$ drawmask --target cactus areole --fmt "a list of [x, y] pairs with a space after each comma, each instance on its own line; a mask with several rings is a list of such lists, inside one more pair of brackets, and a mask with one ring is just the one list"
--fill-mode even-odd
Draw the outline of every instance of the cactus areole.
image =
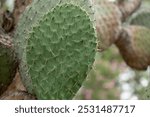
[[18, 56], [20, 60], [20, 65], [19, 69], [21, 76], [21, 78], [28, 91], [33, 94], [39, 99], [72, 99], [80, 87], [81, 87], [82, 83], [86, 77], [88, 72], [92, 66], [94, 61], [96, 46], [96, 36], [95, 25], [92, 7], [90, 5], [89, 1], [85, 0], [34, 0], [32, 4], [27, 9], [23, 14], [18, 25], [15, 36], [15, 47]]

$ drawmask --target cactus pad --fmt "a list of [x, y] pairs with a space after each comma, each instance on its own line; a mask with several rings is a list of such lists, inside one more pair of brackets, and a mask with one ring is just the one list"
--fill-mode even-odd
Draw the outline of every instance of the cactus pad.
[[144, 10], [141, 10], [136, 13], [135, 12], [135, 16], [134, 14], [131, 19], [130, 24], [135, 25], [140, 25], [144, 26], [148, 28], [150, 28], [150, 21], [149, 23], [150, 19], [150, 10], [142, 9]]
[[102, 51], [106, 49], [114, 43], [119, 35], [120, 31], [121, 21], [121, 13], [119, 9], [114, 3], [110, 2], [109, 2], [106, 0], [95, 0], [94, 3], [95, 12], [96, 26], [98, 41], [98, 48], [101, 52]]
[[10, 84], [13, 79], [15, 75], [17, 66], [16, 57], [14, 54], [14, 51], [12, 47], [11, 41], [10, 41], [8, 36], [0, 35], [0, 94], [2, 94], [5, 89], [6, 91], [7, 86]]
[[[88, 10], [81, 5], [79, 1], [74, 3], [76, 4], [70, 3], [60, 3], [53, 8], [48, 10], [41, 18], [37, 23], [32, 23], [35, 25], [28, 28], [30, 31], [24, 33], [26, 37], [22, 41], [19, 31], [16, 35], [16, 38], [21, 40], [15, 42], [18, 50], [18, 56], [21, 60], [20, 69], [22, 79], [26, 87], [29, 92], [36, 95], [38, 99], [72, 99], [77, 91], [81, 87], [82, 83], [86, 77], [86, 76], [94, 61], [95, 52], [96, 46], [96, 36], [94, 28], [94, 22], [90, 20], [93, 18], [88, 14]], [[18, 28], [19, 29], [21, 25], [19, 25]]]
[[148, 28], [140, 26], [127, 26], [124, 30], [124, 32], [116, 44], [119, 49], [122, 56], [128, 65], [133, 68], [139, 70], [143, 70], [147, 69], [147, 68], [150, 64], [150, 48], [149, 50], [150, 42], [150, 30]]

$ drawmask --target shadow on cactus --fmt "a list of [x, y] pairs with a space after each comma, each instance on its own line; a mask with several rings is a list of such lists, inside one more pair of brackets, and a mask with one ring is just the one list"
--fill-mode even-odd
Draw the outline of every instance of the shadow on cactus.
[[18, 66], [16, 57], [14, 53], [14, 49], [10, 39], [9, 36], [1, 35], [0, 36], [0, 95], [4, 92], [12, 81], [16, 73], [16, 70], [17, 66]]

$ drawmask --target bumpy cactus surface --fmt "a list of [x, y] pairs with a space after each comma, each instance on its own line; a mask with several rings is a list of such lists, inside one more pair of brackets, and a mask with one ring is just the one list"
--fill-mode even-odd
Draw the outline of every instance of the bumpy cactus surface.
[[12, 81], [15, 75], [17, 66], [17, 60], [15, 55], [14, 52], [13, 46], [9, 37], [9, 36], [4, 35], [0, 35], [0, 94], [2, 94], [5, 89], [6, 91], [6, 89], [8, 86]]
[[29, 92], [36, 95], [38, 99], [72, 99], [75, 94], [81, 86], [83, 81], [86, 77], [86, 76], [94, 61], [95, 52], [96, 46], [96, 35], [94, 25], [92, 10], [88, 1], [82, 0], [50, 0], [52, 1], [46, 0], [47, 1], [39, 0], [35, 0], [31, 6], [26, 10], [22, 17], [17, 29], [15, 39], [16, 39], [15, 43], [16, 49], [18, 52], [18, 56], [20, 59], [20, 71], [22, 79]]

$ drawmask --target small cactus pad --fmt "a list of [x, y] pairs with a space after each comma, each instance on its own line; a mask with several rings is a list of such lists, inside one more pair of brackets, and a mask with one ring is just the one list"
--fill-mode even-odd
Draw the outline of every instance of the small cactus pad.
[[17, 66], [16, 57], [15, 57], [11, 42], [9, 39], [11, 39], [8, 36], [0, 35], [0, 94], [2, 94], [6, 89], [13, 79], [15, 75]]
[[[58, 4], [53, 8], [48, 10], [41, 18], [37, 23], [33, 23], [29, 32], [23, 33], [29, 35], [25, 35], [25, 39], [21, 40], [21, 36], [19, 33], [15, 35], [21, 41], [17, 41], [16, 45], [18, 50], [18, 56], [21, 61], [20, 67], [21, 77], [27, 89], [30, 93], [35, 94], [38, 99], [72, 99], [77, 91], [81, 87], [82, 83], [86, 77], [86, 76], [94, 61], [95, 52], [96, 48], [96, 36], [94, 28], [94, 22], [92, 21], [87, 9], [82, 6], [79, 1], [75, 2], [70, 2], [68, 3], [62, 2]], [[37, 0], [41, 2], [42, 3], [44, 1]], [[19, 29], [21, 25], [19, 25], [18, 28]]]
[[147, 68], [150, 64], [150, 47], [149, 49], [150, 43], [150, 30], [148, 28], [141, 26], [127, 26], [122, 34], [120, 38], [117, 42], [116, 44], [118, 47], [122, 56], [128, 65], [133, 68], [139, 70], [143, 70], [147, 69]]
[[133, 15], [131, 19], [130, 24], [135, 25], [139, 25], [144, 26], [148, 28], [150, 28], [150, 9], [143, 9], [139, 11]]

